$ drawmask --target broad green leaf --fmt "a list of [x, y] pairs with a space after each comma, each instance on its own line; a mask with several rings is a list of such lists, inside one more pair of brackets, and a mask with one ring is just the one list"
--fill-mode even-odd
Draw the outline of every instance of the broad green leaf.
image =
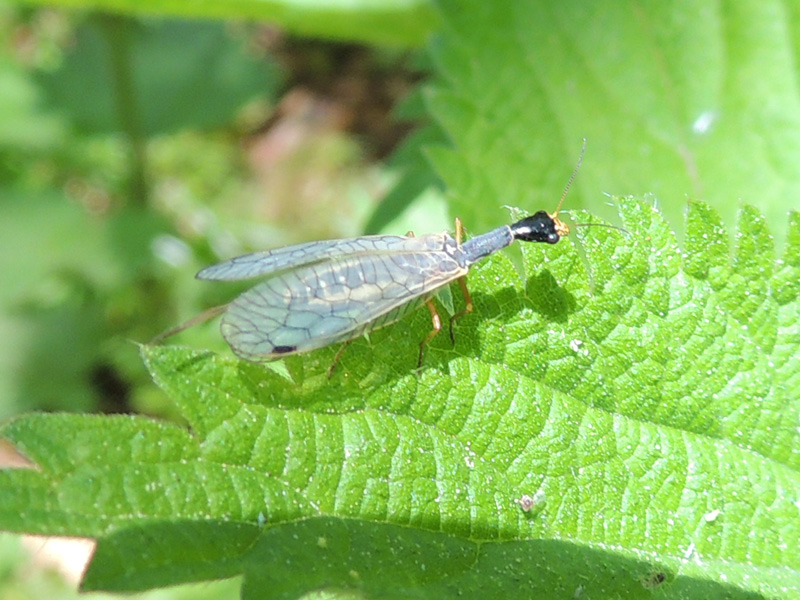
[[[5, 426], [2, 433], [41, 468], [0, 473], [0, 524], [6, 529], [100, 538], [84, 588], [126, 590], [245, 574], [244, 597], [292, 598], [320, 588], [357, 589], [371, 597], [528, 597], [560, 591], [585, 597], [642, 598], [656, 586], [665, 597], [795, 597], [800, 587], [798, 380], [800, 376], [800, 216], [793, 213], [786, 253], [777, 261], [763, 217], [747, 206], [741, 212], [736, 245], [730, 252], [716, 213], [704, 204], [690, 204], [685, 257], [661, 215], [645, 202], [616, 199], [627, 234], [599, 228], [582, 231], [583, 260], [573, 243], [523, 248], [524, 278], [502, 253], [475, 267], [469, 279], [476, 310], [458, 323], [455, 348], [443, 334], [430, 345], [423, 370], [415, 371], [417, 344], [430, 327], [425, 310], [350, 345], [330, 381], [326, 376], [337, 347], [286, 360], [288, 378], [256, 364], [178, 347], [144, 347], [142, 353], [157, 383], [174, 399], [190, 430], [133, 417], [23, 416]], [[519, 503], [524, 495], [537, 500], [527, 513]]]
[[[132, 117], [140, 135], [152, 136], [189, 128], [200, 129], [217, 127], [231, 123], [234, 115], [246, 102], [258, 97], [266, 97], [273, 102], [279, 83], [277, 68], [268, 61], [247, 53], [243, 40], [236, 40], [222, 23], [178, 20], [130, 20], [103, 18], [88, 19], [76, 29], [74, 41], [57, 70], [39, 74], [39, 80], [49, 102], [67, 116], [75, 127], [86, 133], [95, 134], [119, 131]], [[130, 78], [130, 87], [120, 86], [119, 77]], [[122, 107], [130, 109], [135, 115], [120, 115]], [[124, 100], [118, 96], [129, 93]]]
[[292, 33], [335, 39], [365, 42], [383, 45], [416, 46], [423, 43], [436, 23], [436, 16], [428, 0], [362, 0], [343, 2], [336, 0], [316, 0], [312, 2], [305, 0], [218, 0], [199, 2], [184, 0], [27, 0], [31, 3], [130, 14], [150, 15], [155, 14], [191, 18], [248, 19], [272, 22]]
[[[338, 347], [285, 361], [288, 376], [231, 359], [179, 348], [146, 348], [143, 353], [155, 380], [174, 398], [190, 430], [141, 419], [28, 416], [9, 423], [2, 433], [40, 466], [40, 470], [0, 472], [0, 526], [6, 529], [98, 537], [100, 542], [84, 588], [129, 590], [244, 573], [244, 597], [295, 597], [320, 587], [391, 597], [607, 597], [795, 598], [800, 590], [800, 434], [798, 430], [800, 375], [800, 218], [781, 216], [797, 195], [797, 101], [792, 86], [794, 12], [765, 3], [652, 5], [443, 0], [444, 29], [435, 47], [439, 75], [428, 105], [454, 146], [428, 150], [470, 231], [480, 232], [504, 219], [503, 204], [552, 209], [585, 135], [590, 150], [568, 205], [579, 206], [602, 192], [654, 192], [674, 222], [688, 195], [709, 199], [727, 212], [724, 220], [704, 203], [692, 202], [683, 247], [649, 203], [615, 199], [629, 235], [602, 229], [579, 230], [583, 254], [570, 244], [523, 249], [523, 276], [504, 253], [475, 268], [469, 279], [477, 310], [459, 321], [454, 348], [443, 334], [429, 346], [423, 371], [414, 371], [418, 343], [431, 327], [424, 310], [347, 348], [331, 381], [325, 376]], [[739, 197], [765, 205], [742, 209], [733, 248], [721, 226]], [[784, 249], [776, 253], [766, 225], [789, 230]], [[579, 212], [574, 222], [597, 220]]]
[[800, 157], [800, 101], [796, 90], [798, 55], [795, 39], [800, 28], [800, 13], [794, 5], [747, 1], [728, 4], [688, 0], [667, 3], [501, 0], [440, 0], [444, 28], [433, 48], [438, 77], [429, 94], [429, 109], [450, 138], [454, 151], [441, 148], [429, 150], [453, 200], [452, 212], [475, 232], [504, 222], [503, 204], [552, 211], [579, 153], [582, 138], [588, 138], [586, 158], [564, 208], [584, 207], [609, 218], [614, 215], [604, 195], [654, 194], [673, 228], [681, 227], [687, 197], [708, 202], [732, 225], [740, 200], [755, 205], [772, 224], [778, 241], [785, 238], [785, 215], [800, 199], [800, 179], [796, 175]]

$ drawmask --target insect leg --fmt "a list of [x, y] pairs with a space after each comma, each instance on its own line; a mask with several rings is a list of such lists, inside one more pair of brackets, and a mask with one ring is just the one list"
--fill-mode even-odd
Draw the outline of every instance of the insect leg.
[[[458, 282], [465, 300], [465, 310], [455, 314], [450, 318], [449, 327], [451, 342], [455, 345], [454, 330], [454, 326], [455, 320], [473, 311], [473, 303], [466, 282], [466, 276], [458, 278]], [[461, 219], [456, 216], [455, 225], [455, 238], [459, 247], [464, 236], [465, 232]]]
[[354, 340], [349, 340], [345, 342], [337, 352], [331, 365], [328, 371], [327, 377], [329, 380], [332, 376], [336, 368], [341, 357], [344, 352]]
[[462, 222], [460, 218], [456, 217], [455, 224], [455, 237], [457, 245], [460, 246], [462, 240], [464, 236], [465, 231]]
[[456, 320], [472, 312], [474, 308], [473, 302], [467, 286], [466, 276], [463, 276], [458, 279], [458, 282], [465, 300], [465, 309], [453, 315], [450, 319], [450, 332], [451, 342], [455, 345], [454, 330], [454, 324]]
[[164, 340], [189, 328], [209, 320], [224, 312], [230, 304], [226, 304], [210, 308], [180, 324], [157, 335], [148, 342], [148, 345], [158, 345]]
[[432, 300], [427, 300], [426, 305], [430, 312], [432, 320], [433, 328], [423, 341], [420, 344], [420, 350], [417, 368], [421, 367], [423, 359], [425, 347], [441, 330], [441, 319]]

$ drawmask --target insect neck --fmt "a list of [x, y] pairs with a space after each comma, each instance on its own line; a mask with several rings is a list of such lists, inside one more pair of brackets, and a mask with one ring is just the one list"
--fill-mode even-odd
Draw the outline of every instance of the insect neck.
[[485, 257], [508, 246], [514, 241], [515, 237], [510, 227], [506, 225], [469, 239], [462, 243], [461, 248], [465, 255], [466, 259], [466, 266], [473, 264]]

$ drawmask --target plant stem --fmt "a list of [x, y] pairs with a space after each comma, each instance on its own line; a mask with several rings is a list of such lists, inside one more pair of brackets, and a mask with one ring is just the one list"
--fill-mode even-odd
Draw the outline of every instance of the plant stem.
[[99, 23], [106, 36], [110, 52], [111, 77], [120, 127], [128, 140], [131, 169], [128, 186], [130, 203], [135, 206], [144, 207], [148, 205], [149, 195], [146, 173], [146, 146], [135, 89], [131, 56], [131, 26], [134, 22], [129, 18], [123, 16], [100, 13]]

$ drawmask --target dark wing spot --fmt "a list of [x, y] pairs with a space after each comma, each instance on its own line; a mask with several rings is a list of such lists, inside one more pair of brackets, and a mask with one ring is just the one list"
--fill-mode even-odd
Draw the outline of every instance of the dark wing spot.
[[297, 346], [275, 346], [272, 351], [272, 354], [284, 354], [294, 352], [297, 350]]

